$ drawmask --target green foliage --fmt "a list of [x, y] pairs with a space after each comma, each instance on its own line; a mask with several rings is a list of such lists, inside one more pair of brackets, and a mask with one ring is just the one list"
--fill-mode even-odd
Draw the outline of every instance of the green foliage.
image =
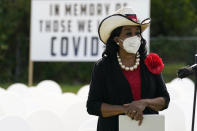
[[0, 64], [1, 62], [0, 69], [1, 79], [0, 81], [17, 81], [20, 79], [24, 79], [27, 68], [29, 44], [29, 28], [30, 4], [30, 0], [1, 0], [0, 7]]
[[166, 36], [183, 36], [196, 35], [197, 33], [197, 17], [196, 12], [197, 6], [196, 2], [193, 1], [193, 4], [191, 1], [193, 0], [151, 0], [151, 15], [152, 19], [151, 28], [151, 36], [161, 36], [159, 35]]
[[73, 62], [55, 63], [48, 63], [44, 62], [46, 63], [35, 63], [35, 69], [36, 71], [34, 75], [35, 81], [39, 82], [39, 81], [47, 79], [51, 79], [61, 83], [63, 82], [68, 83], [76, 84], [85, 83], [83, 84], [89, 83], [93, 66], [95, 64], [92, 62]]
[[160, 37], [162, 38], [156, 39], [158, 40], [151, 41], [150, 46], [151, 47], [150, 51], [153, 52], [154, 52], [160, 55], [165, 63], [178, 63], [193, 64], [194, 62], [194, 54], [196, 54], [197, 52], [197, 40], [195, 41], [176, 40], [165, 40], [167, 39]]

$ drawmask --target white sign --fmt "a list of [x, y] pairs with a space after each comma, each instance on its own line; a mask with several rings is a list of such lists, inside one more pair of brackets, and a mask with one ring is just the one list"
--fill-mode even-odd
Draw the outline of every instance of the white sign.
[[165, 117], [162, 115], [145, 115], [143, 116], [144, 118], [141, 125], [139, 127], [139, 121], [133, 120], [129, 117], [126, 115], [120, 115], [119, 118], [119, 131], [165, 131]]
[[[125, 6], [131, 6], [137, 14], [139, 19], [143, 19], [150, 16], [150, 1], [148, 0], [91, 0], [32, 0], [31, 21], [31, 60], [34, 61], [96, 61], [102, 57], [102, 53], [104, 49], [104, 44], [100, 40], [98, 34], [98, 27], [100, 22], [107, 16], [111, 14], [118, 9]], [[147, 41], [149, 41], [149, 28], [143, 34]]]

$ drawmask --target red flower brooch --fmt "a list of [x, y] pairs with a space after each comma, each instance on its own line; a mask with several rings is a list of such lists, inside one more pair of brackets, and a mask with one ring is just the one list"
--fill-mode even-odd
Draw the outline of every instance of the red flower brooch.
[[145, 62], [144, 60], [146, 67], [147, 65], [148, 70], [154, 74], [160, 74], [162, 71], [164, 67], [164, 65], [161, 58], [156, 54], [155, 53], [151, 53], [145, 58]]

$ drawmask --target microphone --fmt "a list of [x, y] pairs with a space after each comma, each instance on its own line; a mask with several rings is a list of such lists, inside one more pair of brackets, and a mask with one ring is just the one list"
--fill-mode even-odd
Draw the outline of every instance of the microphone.
[[182, 79], [183, 78], [188, 76], [192, 74], [196, 71], [197, 73], [197, 54], [195, 54], [195, 64], [191, 66], [187, 66], [179, 69], [177, 75], [178, 77]]
[[191, 66], [188, 66], [181, 68], [178, 70], [178, 74], [177, 74], [180, 79], [181, 77], [181, 79], [190, 75], [194, 73], [197, 69], [197, 64], [195, 64]]

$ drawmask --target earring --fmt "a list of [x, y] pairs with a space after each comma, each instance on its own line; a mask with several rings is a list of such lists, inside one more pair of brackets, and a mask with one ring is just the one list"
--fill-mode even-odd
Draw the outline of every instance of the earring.
[[117, 42], [117, 45], [119, 45], [119, 42]]

